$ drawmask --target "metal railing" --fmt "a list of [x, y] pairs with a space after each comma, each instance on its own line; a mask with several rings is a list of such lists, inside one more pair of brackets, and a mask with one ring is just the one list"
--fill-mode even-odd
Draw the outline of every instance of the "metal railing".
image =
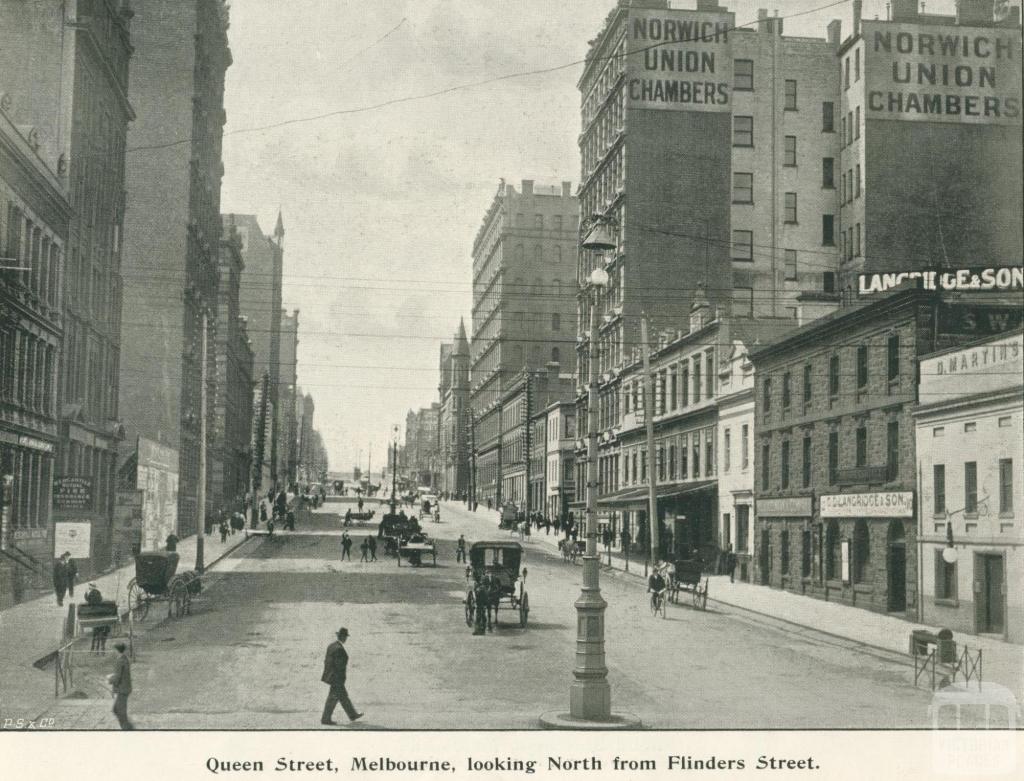
[[914, 687], [920, 686], [920, 679], [925, 675], [930, 673], [930, 688], [934, 691], [937, 687], [941, 688], [956, 682], [959, 673], [966, 685], [975, 679], [980, 689], [983, 673], [983, 653], [981, 649], [972, 651], [965, 645], [960, 654], [955, 656], [952, 663], [943, 663], [938, 661], [938, 648], [934, 647], [926, 654], [914, 654]]

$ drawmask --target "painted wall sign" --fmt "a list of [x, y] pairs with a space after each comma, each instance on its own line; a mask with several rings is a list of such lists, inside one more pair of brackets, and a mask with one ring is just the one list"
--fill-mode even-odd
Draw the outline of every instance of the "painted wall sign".
[[20, 446], [48, 453], [54, 453], [54, 447], [53, 443], [30, 436], [22, 435], [17, 439]]
[[77, 522], [56, 522], [54, 526], [55, 530], [55, 538], [54, 545], [55, 557], [66, 551], [70, 553], [72, 558], [79, 559], [90, 559], [91, 531], [91, 522], [87, 521]]
[[733, 71], [729, 34], [735, 23], [732, 13], [714, 13], [669, 9], [647, 9], [631, 8], [628, 23], [626, 98], [628, 108], [680, 111], [730, 112]]
[[1013, 267], [980, 267], [949, 270], [938, 269], [913, 271], [868, 273], [858, 275], [859, 294], [866, 294], [887, 292], [902, 287], [916, 287], [927, 290], [958, 291], [986, 291], [1003, 292], [1024, 290], [1024, 266]]
[[758, 517], [809, 517], [813, 514], [811, 497], [787, 497], [783, 498], [757, 499], [756, 509]]
[[54, 480], [53, 487], [53, 507], [57, 510], [82, 510], [92, 506], [92, 479], [83, 477], [62, 477]]
[[1020, 307], [994, 307], [965, 304], [953, 304], [941, 302], [938, 309], [938, 329], [940, 334], [990, 336], [1019, 328], [1024, 322], [1024, 310]]
[[1014, 28], [991, 28], [906, 24], [866, 20], [862, 23], [865, 72], [865, 107], [869, 118], [953, 123], [1019, 125], [1021, 121], [1021, 33]]
[[821, 518], [842, 517], [913, 517], [913, 492], [871, 492], [869, 493], [859, 493], [824, 495], [820, 496], [820, 514]]

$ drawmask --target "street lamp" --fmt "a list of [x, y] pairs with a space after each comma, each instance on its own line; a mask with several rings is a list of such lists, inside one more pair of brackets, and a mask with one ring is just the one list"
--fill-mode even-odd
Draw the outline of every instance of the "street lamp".
[[[599, 585], [600, 557], [598, 552], [596, 506], [598, 483], [598, 452], [597, 331], [596, 310], [599, 290], [608, 286], [609, 275], [599, 263], [589, 274], [586, 285], [590, 293], [587, 386], [587, 451], [585, 537], [586, 545], [583, 560], [583, 581], [581, 593], [576, 602], [577, 622], [576, 664], [573, 670], [574, 679], [570, 689], [570, 709], [568, 714], [545, 713], [541, 718], [542, 725], [551, 728], [635, 728], [641, 725], [638, 718], [629, 714], [613, 713], [605, 659], [604, 624], [606, 603], [601, 595]], [[580, 224], [580, 248], [585, 251], [609, 252], [617, 247], [611, 229], [616, 226], [612, 218], [595, 215]]]

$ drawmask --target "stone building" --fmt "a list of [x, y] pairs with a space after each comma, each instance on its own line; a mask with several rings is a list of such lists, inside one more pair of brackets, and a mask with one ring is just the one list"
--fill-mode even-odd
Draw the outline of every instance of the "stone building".
[[439, 453], [442, 466], [439, 490], [454, 497], [469, 491], [469, 365], [470, 353], [464, 325], [461, 319], [452, 345], [441, 346], [440, 384], [439, 389], [440, 402], [439, 421]]
[[66, 246], [70, 216], [66, 177], [58, 174], [58, 160], [51, 149], [42, 149], [33, 128], [15, 125], [13, 101], [0, 99], [0, 518], [0, 610], [22, 600], [32, 588], [46, 587], [54, 545], [54, 531], [51, 512], [52, 490], [58, 447], [58, 362], [63, 343], [62, 297]]
[[919, 405], [914, 409], [917, 460], [921, 490], [918, 534], [921, 545], [921, 619], [924, 623], [976, 634], [994, 634], [1014, 643], [1024, 642], [1024, 495], [1021, 468], [1024, 456], [1024, 336], [1019, 329], [1007, 334], [987, 337], [972, 344], [923, 356], [920, 363]]
[[[129, 94], [139, 117], [130, 130], [130, 144], [139, 150], [129, 156], [126, 185], [131, 203], [126, 215], [123, 273], [125, 282], [121, 364], [121, 406], [125, 425], [133, 440], [138, 434], [179, 450], [178, 535], [184, 537], [197, 531], [203, 324], [205, 319], [207, 350], [207, 448], [213, 445], [217, 391], [216, 345], [218, 268], [221, 243], [220, 191], [223, 174], [224, 78], [232, 59], [227, 40], [228, 6], [223, 0], [191, 0], [170, 4], [154, 0], [134, 1], [133, 39], [134, 51]], [[206, 517], [214, 511], [211, 472], [207, 470]]]
[[281, 481], [289, 485], [296, 481], [298, 457], [298, 423], [296, 415], [297, 362], [299, 310], [295, 308], [290, 316], [285, 310], [281, 310], [281, 340], [279, 370], [280, 383], [279, 388], [280, 412], [278, 416], [278, 446], [277, 450], [278, 462], [277, 473]]
[[[55, 162], [54, 173], [65, 180], [70, 202], [61, 304], [64, 337], [57, 383], [59, 430], [55, 469], [56, 485], [76, 486], [74, 499], [61, 499], [53, 510], [53, 521], [87, 524], [90, 538], [89, 555], [77, 561], [82, 577], [109, 565], [111, 554], [117, 450], [124, 433], [119, 422], [118, 364], [122, 344], [122, 241], [125, 212], [125, 157], [127, 128], [134, 115], [128, 96], [128, 69], [133, 50], [128, 27], [133, 14], [127, 3], [99, 0], [87, 4], [44, 0], [28, 3], [17, 0], [0, 1], [0, 89], [17, 125], [29, 128], [43, 158]], [[153, 379], [151, 370], [133, 378], [138, 383]]]
[[545, 493], [542, 511], [549, 520], [567, 517], [569, 504], [573, 502], [575, 495], [574, 471], [575, 467], [574, 448], [576, 433], [575, 402], [562, 400], [554, 402], [544, 410], [546, 422], [545, 432], [546, 448], [546, 461], [544, 485]]

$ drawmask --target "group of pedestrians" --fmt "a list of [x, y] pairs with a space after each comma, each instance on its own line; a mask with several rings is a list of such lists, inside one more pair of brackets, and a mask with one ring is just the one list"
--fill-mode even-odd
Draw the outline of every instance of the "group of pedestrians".
[[[377, 561], [376, 550], [377, 552], [377, 543], [376, 538], [371, 535], [368, 535], [363, 537], [360, 547], [361, 556], [360, 561], [365, 562], [373, 562]], [[346, 530], [342, 535], [341, 540], [341, 560], [352, 560], [351, 555], [351, 550], [354, 543]]]

